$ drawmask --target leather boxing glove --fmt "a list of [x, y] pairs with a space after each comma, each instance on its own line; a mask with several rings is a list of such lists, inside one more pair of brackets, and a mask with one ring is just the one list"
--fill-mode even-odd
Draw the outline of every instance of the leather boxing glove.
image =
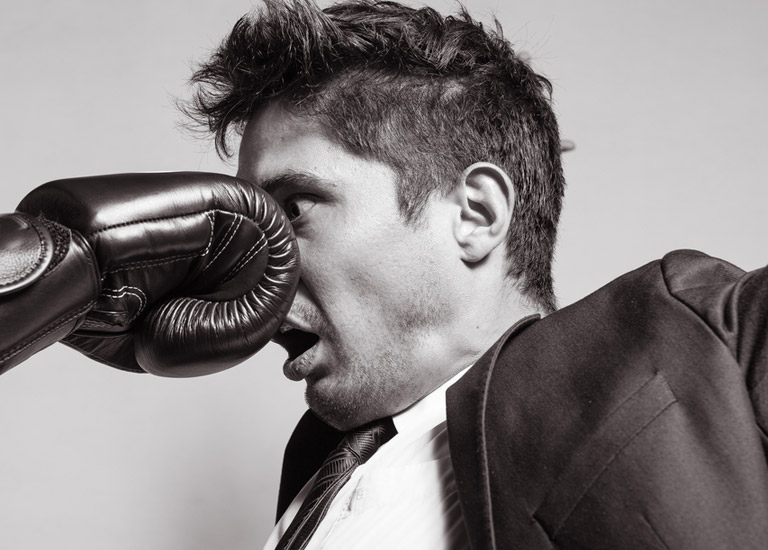
[[220, 371], [245, 360], [265, 345], [279, 327], [292, 302], [298, 280], [299, 257], [290, 224], [274, 201], [256, 186], [233, 177], [192, 172], [112, 175], [54, 181], [39, 187], [22, 200], [15, 213], [0, 216], [0, 374], [45, 347], [60, 340], [95, 360], [124, 370], [178, 377], [202, 375]]

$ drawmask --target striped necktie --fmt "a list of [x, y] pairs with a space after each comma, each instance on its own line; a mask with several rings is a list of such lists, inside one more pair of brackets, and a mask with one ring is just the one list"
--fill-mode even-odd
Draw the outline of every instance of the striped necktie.
[[348, 433], [336, 449], [329, 454], [319, 470], [313, 485], [295, 517], [277, 545], [276, 550], [303, 550], [315, 531], [337, 493], [348, 480], [355, 468], [368, 460], [379, 447], [391, 439], [397, 432], [391, 418], [388, 417], [363, 426]]

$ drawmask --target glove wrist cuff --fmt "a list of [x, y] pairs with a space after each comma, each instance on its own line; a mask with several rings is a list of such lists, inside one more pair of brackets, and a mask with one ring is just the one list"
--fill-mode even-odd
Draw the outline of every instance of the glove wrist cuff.
[[[3, 336], [0, 346], [0, 374], [44, 348], [59, 340], [77, 328], [100, 294], [100, 277], [90, 247], [78, 234], [50, 221], [19, 213], [0, 215], [0, 286], [0, 332]], [[29, 307], [35, 303], [39, 307]]]
[[22, 213], [0, 214], [0, 296], [12, 294], [32, 284], [42, 276], [52, 262], [54, 255], [54, 241], [53, 236], [42, 220]]

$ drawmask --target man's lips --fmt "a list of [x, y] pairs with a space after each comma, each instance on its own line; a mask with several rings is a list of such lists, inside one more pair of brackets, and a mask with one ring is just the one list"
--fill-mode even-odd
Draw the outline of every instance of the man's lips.
[[273, 336], [272, 340], [282, 347], [288, 352], [289, 360], [292, 360], [298, 357], [317, 343], [319, 339], [318, 335], [312, 332], [306, 331], [284, 324], [277, 333]]
[[314, 333], [295, 328], [285, 323], [276, 335], [271, 339], [286, 350], [288, 354], [288, 358], [285, 363], [283, 368], [285, 376], [292, 380], [297, 381], [305, 377], [310, 366], [314, 355], [314, 347], [320, 339], [318, 335]]

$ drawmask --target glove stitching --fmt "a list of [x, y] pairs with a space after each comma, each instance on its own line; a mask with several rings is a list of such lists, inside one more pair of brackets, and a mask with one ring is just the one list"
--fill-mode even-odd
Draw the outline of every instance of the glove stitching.
[[126, 263], [111, 269], [103, 271], [104, 275], [138, 268], [158, 266], [176, 262], [199, 256], [205, 256], [210, 250], [213, 242], [215, 227], [213, 217], [214, 212], [221, 212], [219, 211], [206, 211], [210, 227], [210, 234], [208, 242], [205, 249], [200, 252], [196, 252], [163, 258], [159, 258], [155, 260], [146, 260]]
[[88, 238], [113, 229], [151, 222], [166, 221], [195, 216], [202, 214], [209, 216], [216, 213], [233, 214], [237, 214], [236, 212], [220, 209], [213, 209], [209, 210], [199, 210], [171, 216], [166, 216], [146, 218], [125, 222], [104, 227], [84, 235]]
[[[281, 288], [291, 284], [290, 275], [287, 279], [280, 275], [289, 275], [293, 268], [292, 264], [287, 263], [283, 265], [274, 266], [268, 265], [267, 269], [258, 282], [254, 287], [244, 293], [243, 296], [250, 295], [252, 300], [256, 300], [263, 309], [268, 309], [275, 318], [281, 314], [272, 307], [272, 302], [276, 300], [287, 302], [286, 298], [282, 296], [283, 292]], [[207, 303], [212, 300], [209, 300], [188, 296], [187, 297], [179, 298], [163, 305], [158, 316], [161, 317], [165, 314], [165, 310], [169, 308], [177, 308], [180, 301], [184, 301], [185, 307], [191, 307], [191, 304], [198, 303]], [[261, 294], [273, 299], [267, 302], [263, 301]], [[269, 272], [276, 272], [277, 278], [270, 276]], [[263, 249], [263, 245], [255, 252], [256, 254]]]
[[228, 247], [242, 223], [243, 215], [237, 214], [235, 223], [230, 224], [228, 231], [218, 249], [214, 254], [213, 258], [210, 260], [203, 270], [204, 271], [208, 269], [224, 251]]
[[[146, 299], [146, 296], [142, 289], [137, 287], [128, 285], [124, 285], [118, 289], [103, 289], [102, 294], [106, 296], [109, 292], [114, 294], [107, 296], [113, 298], [122, 298], [126, 294], [132, 294], [137, 296], [143, 303]], [[138, 291], [136, 293], [130, 292], [132, 290]]]
[[97, 301], [93, 300], [83, 307], [66, 317], [62, 319], [52, 326], [46, 331], [30, 341], [20, 343], [16, 347], [12, 348], [0, 356], [0, 364], [11, 358], [57, 330], [65, 324], [81, 315], [95, 305]]
[[[102, 294], [103, 296], [114, 299], [119, 299], [129, 295], [133, 296], [139, 299], [140, 304], [138, 310], [126, 321], [126, 325], [132, 323], [144, 310], [148, 302], [146, 295], [140, 288], [126, 285], [118, 289], [103, 289]], [[113, 326], [107, 323], [103, 323], [103, 326]]]
[[163, 265], [181, 261], [202, 255], [198, 253], [191, 253], [183, 255], [172, 256], [155, 260], [147, 260], [127, 263], [117, 267], [103, 271], [104, 275], [139, 268]]
[[253, 245], [233, 269], [222, 279], [222, 283], [229, 281], [238, 273], [242, 270], [244, 266], [248, 263], [262, 251], [267, 244], [267, 242], [263, 234], [262, 235], [257, 243]]
[[83, 323], [80, 328], [85, 329], [110, 329], [114, 328], [114, 325], [108, 323], [103, 321], [98, 321], [90, 320], [86, 319]]
[[204, 251], [199, 254], [201, 256], [207, 255], [211, 248], [213, 243], [215, 230], [215, 223], [214, 218], [216, 213], [221, 211], [208, 211], [207, 216], [209, 221], [210, 229], [210, 233], [209, 240]]

